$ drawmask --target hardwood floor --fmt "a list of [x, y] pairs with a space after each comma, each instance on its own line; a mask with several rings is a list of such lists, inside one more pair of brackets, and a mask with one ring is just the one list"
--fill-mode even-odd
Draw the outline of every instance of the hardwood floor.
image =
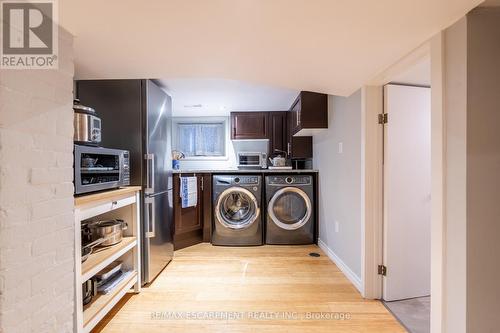
[[[204, 243], [176, 251], [174, 259], [149, 288], [145, 288], [140, 294], [127, 296], [96, 328], [94, 332], [324, 332], [405, 332], [405, 330], [379, 301], [364, 300], [352, 284], [317, 246], [269, 246], [240, 248], [232, 247], [217, 247]], [[310, 252], [320, 253], [321, 257], [309, 257]]]

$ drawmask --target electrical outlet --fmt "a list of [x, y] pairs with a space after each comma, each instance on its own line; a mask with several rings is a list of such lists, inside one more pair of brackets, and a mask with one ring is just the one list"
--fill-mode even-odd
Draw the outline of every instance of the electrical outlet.
[[339, 222], [337, 221], [336, 220], [334, 224], [335, 226], [335, 232], [338, 233], [339, 231]]
[[343, 144], [344, 143], [340, 142], [338, 144], [338, 153], [341, 154], [343, 153]]

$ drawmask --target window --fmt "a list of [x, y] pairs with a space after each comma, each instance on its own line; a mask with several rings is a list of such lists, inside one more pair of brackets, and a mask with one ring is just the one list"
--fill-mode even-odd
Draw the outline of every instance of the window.
[[225, 143], [226, 139], [225, 126], [225, 121], [206, 121], [202, 122], [192, 121], [177, 121], [174, 126], [177, 133], [176, 138], [175, 149], [184, 153], [186, 158], [207, 157], [225, 157]]

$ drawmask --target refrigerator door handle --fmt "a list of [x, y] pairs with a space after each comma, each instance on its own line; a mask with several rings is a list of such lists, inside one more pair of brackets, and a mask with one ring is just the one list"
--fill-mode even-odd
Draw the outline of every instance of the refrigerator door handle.
[[146, 169], [146, 184], [145, 193], [148, 194], [153, 194], [154, 192], [154, 173], [155, 167], [154, 154], [145, 154], [145, 158], [147, 162]]
[[147, 226], [147, 230], [145, 233], [145, 237], [147, 238], [151, 238], [155, 237], [155, 217], [154, 219], [155, 213], [155, 202], [154, 198], [146, 197], [148, 198], [145, 198], [146, 209], [145, 220], [145, 225]]
[[155, 222], [156, 217], [154, 216], [156, 216], [155, 212], [156, 214], [155, 203], [156, 201], [153, 197], [151, 209], [152, 214], [151, 225], [152, 226], [150, 230], [151, 230], [150, 234], [150, 238], [154, 237], [156, 236], [155, 232], [155, 228], [156, 220]]
[[151, 188], [153, 194], [155, 191], [155, 156], [154, 154], [150, 154], [151, 156]]

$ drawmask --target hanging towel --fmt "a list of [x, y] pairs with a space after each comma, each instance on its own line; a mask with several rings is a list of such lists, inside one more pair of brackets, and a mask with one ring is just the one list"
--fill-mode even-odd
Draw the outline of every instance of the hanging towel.
[[181, 206], [182, 208], [195, 207], [197, 204], [197, 177], [180, 177], [180, 186]]

